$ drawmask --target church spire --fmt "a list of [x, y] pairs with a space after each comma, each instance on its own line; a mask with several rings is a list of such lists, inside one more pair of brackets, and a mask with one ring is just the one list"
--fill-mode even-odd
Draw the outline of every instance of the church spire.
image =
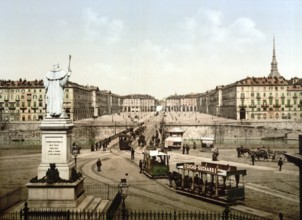
[[281, 77], [281, 76], [278, 71], [278, 67], [277, 66], [278, 64], [276, 60], [275, 47], [275, 36], [273, 39], [273, 53], [271, 65], [271, 71], [268, 77]]

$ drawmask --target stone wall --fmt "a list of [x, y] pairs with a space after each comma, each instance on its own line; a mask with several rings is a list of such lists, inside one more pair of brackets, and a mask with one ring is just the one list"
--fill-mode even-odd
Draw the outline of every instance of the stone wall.
[[298, 140], [298, 136], [300, 132], [289, 129], [280, 129], [268, 127], [260, 126], [238, 125], [208, 125], [198, 126], [184, 125], [180, 126], [172, 125], [165, 125], [165, 127], [169, 127], [169, 129], [173, 127], [181, 127], [184, 131], [184, 139], [199, 139], [202, 137], [214, 137], [217, 141], [230, 140], [240, 140], [257, 139], [261, 140], [262, 139], [291, 139]]
[[[200, 137], [215, 137], [215, 140], [221, 142], [227, 140], [248, 140], [255, 139], [253, 140], [270, 139], [272, 140], [277, 139], [287, 139], [298, 140], [298, 135], [301, 134], [301, 130], [302, 124], [297, 121], [289, 122], [262, 122], [242, 122], [225, 124], [187, 125], [166, 124], [165, 127], [180, 127], [185, 130], [184, 137], [186, 139], [200, 139]], [[17, 146], [40, 146], [41, 133], [39, 127], [41, 122], [13, 122], [9, 123], [4, 123], [0, 124], [1, 131], [0, 134], [0, 148], [4, 146], [11, 146], [13, 142]], [[108, 123], [110, 124], [95, 123], [79, 121], [80, 122], [74, 122], [73, 136], [73, 140], [83, 147], [89, 147], [91, 143], [118, 134], [126, 129], [126, 126], [121, 124], [116, 124]]]
[[[41, 146], [41, 133], [39, 127], [42, 122], [21, 122], [16, 123], [5, 123], [5, 125], [2, 125], [0, 135], [0, 148], [10, 146], [18, 147], [29, 146]], [[84, 147], [89, 147], [92, 142], [104, 139], [115, 135], [126, 130], [126, 126], [122, 125], [118, 125], [112, 124], [105, 125], [86, 123], [80, 123], [74, 122], [75, 127], [73, 129], [72, 140]]]

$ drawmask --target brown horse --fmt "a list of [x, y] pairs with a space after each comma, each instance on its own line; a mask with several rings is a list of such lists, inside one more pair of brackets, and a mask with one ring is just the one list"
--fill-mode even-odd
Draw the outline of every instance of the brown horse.
[[239, 158], [240, 156], [246, 154], [244, 153], [248, 153], [249, 156], [251, 151], [249, 148], [245, 148], [241, 146], [242, 147], [237, 147], [236, 152], [237, 150], [238, 156]]
[[264, 149], [259, 149], [256, 151], [250, 151], [249, 154], [251, 154], [249, 155], [254, 154], [257, 159], [260, 160], [260, 158], [263, 158], [263, 160], [267, 160], [268, 161], [269, 156], [268, 152]]

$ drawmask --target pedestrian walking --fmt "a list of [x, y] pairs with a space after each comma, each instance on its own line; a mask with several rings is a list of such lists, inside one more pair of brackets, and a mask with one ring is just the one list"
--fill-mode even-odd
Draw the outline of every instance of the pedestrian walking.
[[186, 145], [186, 153], [189, 154], [190, 149], [189, 145]]
[[284, 162], [282, 158], [280, 157], [278, 162], [279, 170], [280, 172], [282, 170], [282, 166]]
[[134, 155], [135, 151], [132, 146], [131, 151], [131, 159], [134, 160]]
[[252, 161], [252, 165], [254, 165], [255, 159], [255, 153], [252, 153], [251, 156]]
[[193, 141], [193, 149], [196, 149], [196, 143], [197, 142]]
[[183, 149], [183, 154], [185, 154], [186, 146], [187, 145], [183, 145], [182, 151]]
[[97, 170], [98, 172], [102, 170], [101, 169], [102, 163], [100, 159], [98, 159], [96, 163], [97, 167]]

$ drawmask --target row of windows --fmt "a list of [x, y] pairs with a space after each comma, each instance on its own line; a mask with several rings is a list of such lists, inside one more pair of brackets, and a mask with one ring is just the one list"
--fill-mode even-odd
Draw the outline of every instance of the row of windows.
[[[281, 117], [283, 119], [291, 119], [292, 117], [297, 118], [298, 114], [296, 113], [290, 114], [292, 113], [285, 114], [287, 113], [283, 113], [280, 115], [279, 113], [271, 114], [267, 114], [265, 113], [261, 115], [262, 114], [257, 114], [251, 113], [251, 119], [255, 119], [255, 118], [259, 119], [263, 118], [264, 119], [270, 118], [271, 119], [275, 118], [278, 119]], [[302, 118], [302, 113], [300, 113], [300, 118]]]
[[[285, 105], [291, 105], [292, 101], [291, 103], [292, 100], [294, 105], [300, 104], [298, 105], [302, 105], [302, 99], [300, 99], [300, 101], [295, 100], [297, 99], [290, 100], [292, 99], [287, 99], [285, 104], [285, 100], [283, 99], [281, 99], [281, 104], [283, 105], [287, 104]], [[265, 105], [273, 105], [273, 99], [269, 99], [268, 103], [267, 100], [262, 100], [262, 104]], [[251, 106], [254, 106], [255, 104], [255, 100], [251, 100]], [[275, 101], [275, 105], [279, 105], [279, 101], [277, 98]], [[261, 100], [258, 100], [256, 101], [259, 106], [261, 104]], [[244, 101], [242, 101], [242, 105], [244, 105]]]
[[[14, 100], [14, 96], [16, 100], [19, 100], [20, 99], [20, 95], [15, 95], [17, 96], [11, 95], [10, 94], [10, 99], [13, 100]], [[0, 95], [0, 99], [2, 99], [7, 100], [9, 96], [7, 95], [3, 95], [5, 96]], [[37, 95], [33, 95], [32, 97], [33, 99], [37, 99], [38, 97]], [[28, 94], [27, 97], [27, 99], [31, 98], [31, 95]], [[25, 99], [25, 96], [23, 95], [21, 95], [21, 99]], [[43, 97], [43, 95], [39, 95], [39, 98], [42, 99]], [[46, 98], [46, 95], [44, 95], [44, 98]]]
[[[37, 107], [39, 104], [39, 107], [43, 107], [43, 102], [33, 102], [33, 106], [32, 104], [31, 106], [32, 102], [30, 101], [28, 101], [27, 104], [27, 106], [25, 106], [25, 102], [21, 102], [21, 107]], [[9, 108], [16, 107], [20, 107], [20, 103], [18, 102], [14, 104], [15, 103], [9, 103], [5, 102], [7, 103], [0, 103], [0, 107], [11, 107]]]
[[[264, 112], [269, 111], [274, 111], [274, 108], [263, 108], [263, 111], [266, 111]], [[302, 108], [300, 108], [297, 110], [297, 108], [292, 108], [294, 109], [289, 108], [289, 111], [298, 111], [302, 111]], [[254, 112], [254, 111], [257, 112], [261, 112], [261, 108], [255, 108], [257, 109], [252, 108], [251, 111]], [[275, 111], [279, 111], [279, 108], [275, 108]], [[285, 109], [283, 108], [281, 108], [281, 111], [285, 111]]]
[[[263, 97], [273, 97], [273, 93], [263, 93]], [[250, 95], [252, 96], [250, 97], [255, 97], [255, 96], [260, 98], [260, 93], [253, 93], [253, 91]], [[293, 95], [293, 97], [297, 97], [297, 93], [293, 93], [288, 92], [287, 95], [288, 97], [292, 96], [292, 93]], [[245, 93], [241, 93], [241, 97], [240, 95], [241, 98], [245, 98]], [[275, 97], [279, 97], [279, 93], [275, 93]], [[281, 97], [285, 97], [284, 92], [283, 94], [282, 92]], [[302, 92], [301, 93], [300, 91], [299, 96], [302, 96]]]
[[[22, 93], [26, 92], [26, 90], [24, 89], [2, 89], [1, 88], [0, 93], [9, 93], [18, 92], [22, 92]], [[32, 89], [34, 90], [28, 89], [27, 90], [27, 92], [32, 92], [30, 91], [37, 92], [37, 89]], [[42, 92], [42, 89], [38, 89], [39, 92]]]

